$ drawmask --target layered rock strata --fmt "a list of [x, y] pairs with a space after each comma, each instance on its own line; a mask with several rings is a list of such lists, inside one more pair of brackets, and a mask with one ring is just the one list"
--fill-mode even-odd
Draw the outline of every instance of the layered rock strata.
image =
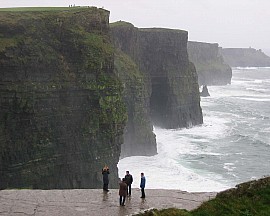
[[124, 157], [134, 155], [141, 155], [148, 156], [153, 155], [157, 153], [157, 146], [155, 136], [153, 132], [153, 126], [150, 119], [150, 113], [149, 104], [150, 92], [151, 88], [148, 84], [145, 74], [140, 71], [138, 67], [130, 57], [121, 51], [122, 50], [117, 49], [115, 53], [115, 71], [118, 75], [122, 81], [124, 86], [124, 100], [127, 107], [128, 119], [126, 127], [124, 133], [124, 142], [121, 146], [121, 157]]
[[56, 11], [18, 12], [0, 12], [0, 19], [0, 139], [0, 188], [40, 188], [45, 189], [60, 188], [101, 188], [102, 184], [101, 168], [106, 164], [111, 168], [111, 187], [117, 187], [118, 174], [117, 165], [120, 154], [120, 147], [123, 140], [123, 134], [126, 118], [126, 110], [122, 98], [122, 84], [114, 73], [114, 55], [109, 32], [109, 12], [103, 9], [91, 8], [77, 8]]
[[219, 48], [218, 44], [214, 43], [213, 44], [209, 43], [198, 42], [188, 41], [188, 52], [190, 61], [194, 63], [198, 76], [198, 81], [199, 85], [225, 85], [231, 83], [232, 71], [229, 65], [225, 63], [222, 56], [219, 52]]
[[[151, 121], [146, 117], [143, 121], [139, 120], [134, 125], [134, 117], [136, 114], [136, 110], [129, 111], [129, 118], [132, 122], [127, 128], [147, 126], [149, 133], [147, 133], [148, 139], [144, 139], [143, 145], [145, 149], [155, 149], [149, 146], [153, 145], [151, 132], [152, 124], [166, 128], [172, 128], [187, 127], [202, 123], [202, 115], [200, 105], [199, 90], [197, 80], [197, 76], [195, 68], [193, 64], [189, 62], [187, 51], [187, 32], [179, 30], [163, 29], [140, 29], [135, 27], [131, 24], [124, 22], [119, 22], [111, 24], [113, 38], [116, 48], [120, 50], [132, 60], [136, 64], [137, 70], [141, 75], [143, 84], [145, 87], [144, 93], [142, 94], [140, 104], [144, 103], [146, 107], [145, 112], [150, 112], [150, 115], [145, 115], [151, 117]], [[128, 149], [132, 146], [136, 146], [136, 139], [139, 134], [135, 132], [129, 139], [130, 142], [124, 143], [125, 148]], [[132, 101], [134, 101], [135, 98], [128, 98]], [[138, 103], [136, 98], [135, 103]]]

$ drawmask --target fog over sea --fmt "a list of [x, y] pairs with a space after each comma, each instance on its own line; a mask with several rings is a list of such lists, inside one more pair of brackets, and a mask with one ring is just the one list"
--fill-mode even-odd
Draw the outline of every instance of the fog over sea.
[[146, 188], [161, 189], [177, 189], [192, 192], [220, 191], [234, 186], [239, 183], [254, 179], [260, 178], [270, 174], [270, 68], [233, 68], [233, 76], [231, 85], [221, 86], [209, 86], [208, 89], [211, 96], [206, 98], [201, 98], [201, 104], [205, 124], [188, 129], [183, 129], [169, 130], [157, 128], [154, 131], [157, 137], [158, 151], [157, 155], [150, 157], [144, 157], [140, 156], [124, 158], [118, 163], [119, 173], [119, 177], [124, 177], [126, 169], [130, 171], [134, 178], [134, 182], [133, 187], [139, 187], [140, 173], [144, 172], [147, 180], [146, 184]]

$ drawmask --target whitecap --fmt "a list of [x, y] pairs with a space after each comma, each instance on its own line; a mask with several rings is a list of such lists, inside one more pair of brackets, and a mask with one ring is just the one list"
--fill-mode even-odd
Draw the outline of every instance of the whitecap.
[[238, 99], [251, 101], [264, 102], [269, 102], [270, 100], [270, 98], [253, 98], [241, 97], [237, 97]]
[[236, 164], [232, 163], [224, 163], [224, 164], [223, 168], [230, 172], [234, 170], [236, 167], [234, 165]]
[[122, 159], [118, 164], [119, 174], [120, 177], [124, 176], [126, 170], [129, 170], [132, 175], [134, 180], [133, 185], [134, 188], [138, 188], [140, 183], [140, 173], [144, 171], [146, 178], [146, 188], [153, 189], [175, 189], [182, 190], [190, 192], [202, 192], [221, 191], [227, 189], [232, 185], [221, 184], [220, 181], [221, 177], [213, 173], [209, 173], [203, 176], [195, 172], [194, 170], [188, 169], [182, 166], [174, 160], [157, 155], [152, 157], [130, 157]]

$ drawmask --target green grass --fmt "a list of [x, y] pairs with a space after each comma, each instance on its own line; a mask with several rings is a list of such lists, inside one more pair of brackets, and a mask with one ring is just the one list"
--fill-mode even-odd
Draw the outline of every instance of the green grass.
[[134, 25], [128, 22], [122, 21], [118, 21], [116, 22], [110, 23], [110, 27], [134, 27]]
[[0, 8], [0, 12], [24, 12], [41, 11], [56, 11], [71, 10], [84, 8], [88, 8], [85, 6], [83, 7], [26, 7], [10, 8]]
[[185, 210], [177, 209], [173, 208], [160, 210], [155, 209], [137, 215], [144, 216], [270, 216], [270, 177], [266, 177], [257, 181], [253, 181], [245, 183], [239, 185], [235, 188], [219, 193], [215, 199], [209, 201], [204, 203], [198, 208], [194, 210], [189, 212]]

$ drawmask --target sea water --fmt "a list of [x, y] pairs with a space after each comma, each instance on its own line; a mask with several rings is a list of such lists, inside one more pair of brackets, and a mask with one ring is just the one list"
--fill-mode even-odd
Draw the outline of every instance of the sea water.
[[203, 113], [204, 124], [187, 129], [182, 129], [168, 130], [155, 127], [154, 131], [157, 140], [158, 154], [151, 157], [138, 156], [125, 158], [119, 161], [119, 177], [123, 177], [128, 169], [134, 178], [133, 187], [139, 187], [140, 179], [140, 173], [144, 171], [147, 181], [146, 188], [158, 189], [177, 189], [191, 192], [214, 191], [221, 191], [228, 188], [234, 187], [236, 184], [270, 175], [270, 68], [233, 68], [232, 84], [224, 86], [208, 86], [210, 97], [201, 98], [201, 105]]

